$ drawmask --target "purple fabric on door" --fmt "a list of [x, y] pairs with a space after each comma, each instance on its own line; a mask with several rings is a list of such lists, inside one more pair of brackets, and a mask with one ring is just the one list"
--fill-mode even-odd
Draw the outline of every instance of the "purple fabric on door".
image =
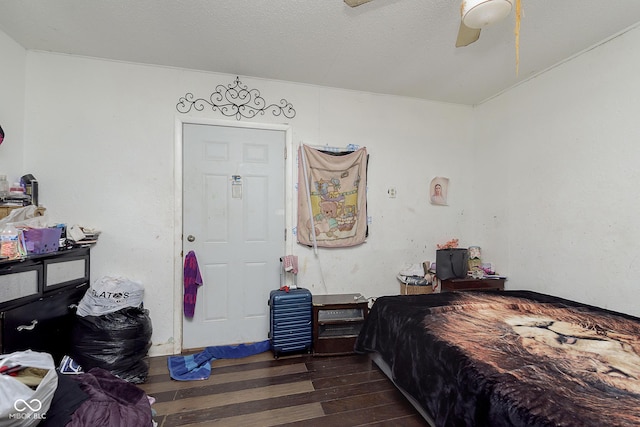
[[183, 309], [185, 317], [192, 318], [194, 315], [198, 288], [203, 284], [202, 278], [200, 273], [196, 256], [194, 251], [189, 251], [185, 258], [183, 271], [184, 293], [184, 305]]

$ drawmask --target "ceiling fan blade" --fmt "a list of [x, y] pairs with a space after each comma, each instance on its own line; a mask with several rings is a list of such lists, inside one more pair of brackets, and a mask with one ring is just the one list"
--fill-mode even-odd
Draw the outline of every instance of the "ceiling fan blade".
[[344, 0], [345, 3], [351, 7], [356, 7], [360, 5], [364, 4], [372, 0]]
[[478, 40], [480, 35], [480, 29], [476, 29], [468, 27], [461, 21], [457, 38], [456, 43], [456, 47], [463, 47], [468, 45]]

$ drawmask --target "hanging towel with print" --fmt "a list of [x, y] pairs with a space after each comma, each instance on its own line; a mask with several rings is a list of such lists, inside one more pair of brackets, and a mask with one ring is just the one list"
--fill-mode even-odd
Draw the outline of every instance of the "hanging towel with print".
[[184, 284], [184, 308], [183, 308], [185, 317], [192, 318], [194, 315], [198, 287], [203, 284], [202, 278], [200, 273], [196, 256], [194, 251], [189, 251], [184, 260], [183, 280]]
[[298, 243], [314, 247], [345, 247], [354, 246], [364, 243], [368, 234], [367, 213], [367, 169], [368, 155], [365, 146], [356, 151], [337, 156], [323, 152], [303, 144], [299, 149], [298, 181], [297, 234]]
[[293, 274], [297, 274], [298, 272], [298, 257], [294, 255], [287, 255], [282, 258], [284, 270]]

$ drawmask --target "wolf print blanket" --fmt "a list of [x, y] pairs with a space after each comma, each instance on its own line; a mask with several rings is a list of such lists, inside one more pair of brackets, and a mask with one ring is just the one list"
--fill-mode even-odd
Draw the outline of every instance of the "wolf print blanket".
[[366, 194], [367, 170], [367, 153], [365, 148], [343, 155], [328, 154], [307, 146], [302, 146], [298, 153], [298, 206], [297, 237], [299, 243], [310, 246], [315, 242], [318, 247], [346, 247], [360, 244], [365, 241], [367, 233]]

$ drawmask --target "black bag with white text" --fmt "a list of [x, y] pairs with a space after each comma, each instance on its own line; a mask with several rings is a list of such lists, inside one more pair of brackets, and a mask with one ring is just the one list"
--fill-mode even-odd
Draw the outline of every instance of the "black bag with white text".
[[132, 383], [141, 383], [145, 381], [148, 374], [148, 367], [147, 353], [151, 345], [152, 326], [148, 310], [141, 308], [128, 307], [117, 311], [100, 316], [76, 316], [76, 321], [72, 334], [72, 343], [71, 356], [82, 368], [86, 372], [95, 367], [105, 369], [120, 378]]

